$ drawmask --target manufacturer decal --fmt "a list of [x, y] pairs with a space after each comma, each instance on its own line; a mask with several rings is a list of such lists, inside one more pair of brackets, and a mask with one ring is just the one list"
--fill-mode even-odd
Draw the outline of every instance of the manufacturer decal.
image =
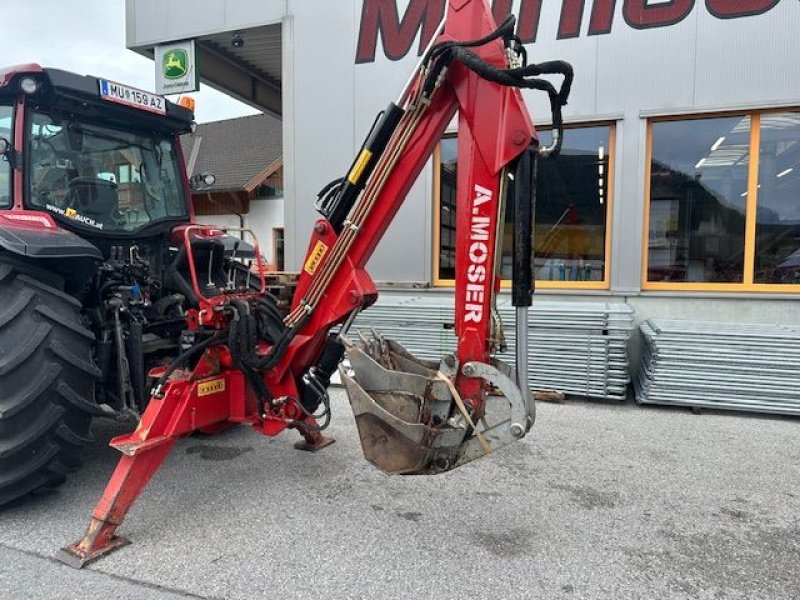
[[479, 207], [492, 199], [492, 191], [476, 184], [474, 190], [475, 194], [473, 199], [471, 211], [468, 258], [466, 296], [464, 323], [482, 323], [484, 315], [484, 303], [487, 293], [486, 287], [488, 276], [486, 264], [489, 254], [488, 242], [490, 220], [489, 216], [480, 214]]
[[188, 54], [185, 49], [178, 48], [167, 50], [162, 60], [163, 76], [168, 79], [178, 79], [186, 75], [188, 68]]
[[329, 247], [319, 239], [315, 245], [312, 251], [309, 255], [304, 265], [304, 271], [310, 275], [314, 275], [318, 267], [325, 255]]
[[197, 393], [198, 397], [202, 397], [222, 392], [226, 390], [226, 379], [221, 378], [197, 384]]
[[100, 230], [104, 230], [104, 224], [98, 222], [91, 218], [81, 214], [75, 209], [70, 207], [65, 209], [50, 204], [46, 204], [45, 208], [49, 211], [94, 228]]

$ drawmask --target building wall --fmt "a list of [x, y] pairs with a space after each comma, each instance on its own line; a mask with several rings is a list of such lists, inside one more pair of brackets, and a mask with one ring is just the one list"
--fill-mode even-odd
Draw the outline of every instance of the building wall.
[[[800, 106], [800, 39], [797, 35], [800, 4], [789, 0], [675, 0], [664, 4], [639, 0], [564, 0], [553, 2], [496, 0], [499, 9], [510, 5], [516, 14], [524, 13], [528, 39], [535, 31], [535, 43], [526, 43], [530, 60], [566, 59], [575, 65], [576, 79], [565, 117], [568, 122], [614, 121], [616, 125], [615, 186], [611, 223], [610, 290], [599, 292], [569, 292], [561, 295], [574, 299], [603, 297], [632, 303], [646, 316], [677, 316], [723, 320], [797, 321], [800, 317], [796, 295], [669, 293], [641, 292], [647, 118], [654, 116], [701, 113], [751, 108]], [[282, 15], [284, 62], [283, 82], [287, 268], [299, 267], [316, 213], [312, 205], [322, 185], [346, 172], [376, 113], [397, 96], [416, 62], [421, 40], [414, 21], [419, 14], [427, 15], [426, 30], [438, 23], [437, 0], [422, 6], [422, 0], [344, 0], [314, 3], [301, 0], [272, 0], [253, 10], [250, 3], [226, 3], [227, 14], [217, 27], [246, 21], [251, 10], [255, 20], [264, 19], [259, 10]], [[368, 266], [375, 280], [427, 284], [432, 281], [433, 165], [426, 166]], [[384, 18], [382, 33], [377, 34], [373, 60], [369, 44], [359, 45], [360, 28], [380, 9]], [[148, 0], [129, 0], [136, 8], [136, 36], [155, 38], [159, 35], [141, 33], [148, 20], [137, 11], [144, 6], [155, 15], [163, 4]], [[543, 96], [525, 92], [534, 122], [546, 122], [550, 115]], [[168, 0], [173, 12], [190, 0]], [[403, 43], [402, 26], [415, 36]], [[387, 36], [393, 45], [388, 59], [384, 47]], [[541, 6], [537, 29], [529, 27]], [[613, 19], [603, 13], [604, 7], [613, 7]], [[398, 11], [395, 23], [390, 18], [393, 6]], [[189, 34], [202, 26], [183, 27]]]

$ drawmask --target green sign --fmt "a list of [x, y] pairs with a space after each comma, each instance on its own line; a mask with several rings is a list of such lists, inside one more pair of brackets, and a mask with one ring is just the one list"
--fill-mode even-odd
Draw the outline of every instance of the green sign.
[[155, 47], [155, 68], [156, 92], [163, 95], [180, 94], [199, 90], [199, 71], [196, 58], [195, 40], [186, 40], [160, 44]]
[[172, 49], [166, 51], [162, 60], [163, 75], [168, 79], [178, 79], [186, 75], [188, 68], [188, 56], [186, 51], [180, 48]]

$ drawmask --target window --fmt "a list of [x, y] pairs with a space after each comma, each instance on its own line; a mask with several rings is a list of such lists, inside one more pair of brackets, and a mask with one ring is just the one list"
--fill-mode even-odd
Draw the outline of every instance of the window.
[[276, 271], [280, 271], [281, 272], [285, 270], [284, 239], [284, 228], [273, 228], [272, 232], [273, 234], [273, 265]]
[[781, 113], [761, 116], [760, 125], [759, 163], [757, 197], [754, 283], [777, 284], [800, 284], [800, 113]]
[[649, 281], [743, 282], [743, 260], [750, 129], [750, 118], [738, 116], [702, 120], [657, 122], [652, 125], [652, 143], [650, 175], [650, 215], [647, 271]]
[[58, 218], [68, 219], [81, 226], [109, 232], [137, 230], [157, 220], [187, 217], [179, 167], [169, 138], [121, 130], [80, 122], [69, 117], [33, 112], [28, 133], [29, 186], [28, 205], [49, 212]]
[[755, 112], [727, 116], [653, 121], [649, 125], [646, 225], [646, 243], [644, 251], [644, 289], [664, 289], [734, 291], [798, 291], [791, 284], [800, 285], [800, 172], [800, 119], [800, 111], [779, 113]]
[[[4, 157], [0, 157], [0, 208], [6, 208], [10, 207], [12, 203], [11, 194], [11, 170], [8, 160]], [[13, 115], [13, 110], [11, 106], [6, 106], [0, 105], [0, 137], [5, 139], [11, 145], [13, 145], [12, 125]]]
[[[566, 131], [561, 155], [556, 159], [539, 159], [534, 237], [534, 267], [537, 286], [553, 288], [571, 287], [592, 288], [607, 288], [609, 236], [607, 227], [612, 188], [614, 127], [608, 124], [571, 128]], [[435, 247], [436, 284], [451, 284], [455, 278], [456, 206], [455, 194], [457, 147], [456, 137], [443, 138], [439, 146], [436, 222], [438, 241]], [[504, 280], [510, 279], [512, 259], [512, 207], [507, 205], [499, 272]], [[552, 141], [548, 130], [539, 133], [542, 145]]]

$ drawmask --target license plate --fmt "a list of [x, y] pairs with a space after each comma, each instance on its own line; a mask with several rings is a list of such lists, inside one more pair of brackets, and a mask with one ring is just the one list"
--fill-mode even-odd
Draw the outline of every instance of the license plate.
[[102, 79], [99, 79], [100, 96], [105, 100], [159, 114], [166, 114], [166, 101], [164, 97], [128, 86]]

